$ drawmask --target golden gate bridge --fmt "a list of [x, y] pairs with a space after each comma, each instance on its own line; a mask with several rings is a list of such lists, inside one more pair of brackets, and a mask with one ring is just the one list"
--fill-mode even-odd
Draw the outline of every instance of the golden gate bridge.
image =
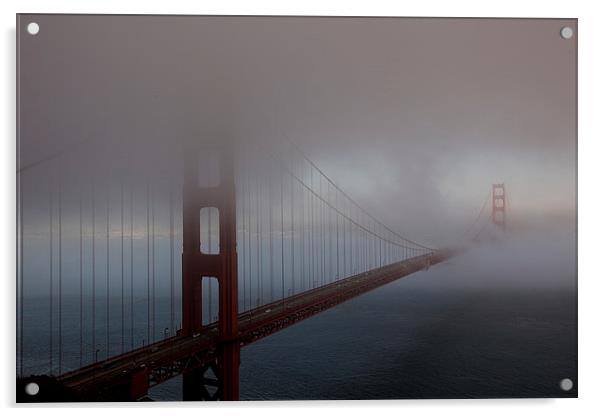
[[[254, 143], [205, 142], [183, 147], [178, 158], [170, 158], [167, 152], [156, 152], [156, 157], [138, 157], [135, 148], [122, 148], [119, 156], [112, 155], [113, 145], [83, 146], [67, 154], [52, 155], [18, 168], [19, 202], [17, 301], [17, 401], [124, 401], [145, 399], [150, 388], [172, 378], [183, 376], [183, 400], [238, 400], [240, 348], [359, 295], [443, 261], [455, 254], [456, 250], [433, 248], [410, 240], [370, 215], [296, 147], [283, 143], [258, 152]], [[494, 184], [491, 221], [505, 227], [505, 198]], [[35, 395], [25, 393], [34, 382], [37, 390]]]

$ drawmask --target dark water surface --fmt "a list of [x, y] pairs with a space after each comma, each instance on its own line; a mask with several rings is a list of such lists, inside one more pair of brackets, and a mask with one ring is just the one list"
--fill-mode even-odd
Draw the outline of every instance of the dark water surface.
[[[507, 250], [499, 248], [473, 251], [375, 290], [243, 348], [241, 353], [240, 384], [241, 400], [340, 399], [470, 398], [501, 397], [575, 397], [577, 393], [577, 306], [575, 264], [569, 242], [561, 248], [542, 248], [540, 255], [532, 250], [527, 254], [518, 244]], [[121, 324], [111, 319], [110, 338], [106, 338], [106, 319], [101, 312], [97, 315], [95, 343], [91, 341], [89, 312], [84, 323], [85, 337], [80, 346], [78, 309], [68, 305], [78, 305], [77, 299], [66, 299], [63, 312], [62, 372], [78, 367], [81, 347], [85, 363], [119, 353], [122, 347]], [[25, 373], [49, 373], [49, 339], [48, 305], [31, 300], [25, 312], [27, 328], [23, 365]], [[181, 400], [181, 378], [177, 377], [150, 390], [153, 400]], [[140, 298], [135, 304], [135, 347], [148, 339], [145, 300]], [[163, 327], [169, 327], [169, 303], [159, 301], [155, 336], [161, 339]], [[109, 311], [117, 318], [120, 314], [119, 298], [110, 299]], [[573, 379], [574, 387], [569, 393], [560, 389], [559, 382], [565, 378]], [[55, 337], [52, 365], [56, 374], [58, 366], [58, 342]], [[126, 341], [130, 331], [126, 324]], [[99, 313], [105, 304], [98, 304]], [[108, 355], [105, 345], [110, 342]]]
[[[244, 348], [241, 354], [241, 400], [337, 399], [491, 398], [496, 397], [577, 397], [577, 337], [576, 292], [570, 285], [544, 286], [538, 278], [544, 269], [517, 264], [523, 284], [517, 284], [515, 279], [505, 285], [504, 273], [516, 273], [512, 267], [485, 274], [492, 264], [479, 264], [470, 256], [463, 256], [380, 288]], [[177, 378], [152, 390], [151, 396], [158, 400], [180, 400], [181, 379]], [[553, 268], [555, 273], [565, 273], [569, 283], [575, 279], [572, 262], [564, 262], [565, 267]], [[575, 387], [568, 393], [560, 389], [559, 382], [565, 378], [571, 378]]]

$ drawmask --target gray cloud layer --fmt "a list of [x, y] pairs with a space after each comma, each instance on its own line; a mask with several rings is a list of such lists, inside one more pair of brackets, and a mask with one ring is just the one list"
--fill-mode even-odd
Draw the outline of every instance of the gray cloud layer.
[[[179, 142], [227, 135], [245, 141], [255, 138], [278, 140], [283, 137], [296, 143], [333, 179], [378, 217], [411, 237], [430, 243], [448, 242], [474, 218], [492, 182], [506, 182], [517, 223], [527, 218], [548, 218], [550, 222], [575, 215], [576, 121], [576, 38], [564, 41], [558, 34], [563, 25], [577, 26], [575, 20], [332, 18], [64, 16], [34, 16], [42, 29], [37, 37], [25, 35], [20, 27], [20, 160], [23, 166], [84, 140], [117, 153], [125, 141], [138, 143], [126, 158], [130, 162], [154, 167], [153, 159]], [[24, 14], [20, 19], [22, 25], [33, 19]]]

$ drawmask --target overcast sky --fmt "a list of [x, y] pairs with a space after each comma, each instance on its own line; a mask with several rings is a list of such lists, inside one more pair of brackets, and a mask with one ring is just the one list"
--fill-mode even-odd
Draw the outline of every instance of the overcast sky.
[[[93, 141], [119, 154], [119, 143], [132, 139], [143, 144], [139, 149], [170, 146], [181, 141], [228, 136], [247, 141], [256, 138], [293, 141], [315, 161], [334, 181], [377, 217], [414, 239], [432, 244], [447, 241], [474, 220], [493, 182], [505, 182], [516, 223], [535, 217], [552, 222], [575, 215], [576, 131], [576, 20], [345, 18], [44, 16], [22, 16], [19, 29], [20, 101], [20, 161], [23, 166], [81, 141]], [[41, 26], [39, 35], [27, 35], [25, 25], [34, 19]], [[575, 35], [570, 41], [559, 37], [561, 27], [573, 26]], [[138, 149], [135, 160], [148, 162], [150, 155]]]

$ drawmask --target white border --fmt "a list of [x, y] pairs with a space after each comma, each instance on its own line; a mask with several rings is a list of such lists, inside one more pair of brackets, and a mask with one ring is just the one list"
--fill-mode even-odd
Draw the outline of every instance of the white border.
[[[121, 13], [170, 14], [257, 14], [439, 16], [536, 17], [579, 18], [579, 316], [579, 399], [538, 400], [467, 400], [359, 402], [331, 402], [223, 403], [219, 406], [191, 404], [140, 404], [108, 405], [115, 410], [126, 411], [130, 407], [144, 407], [143, 412], [164, 414], [168, 408], [177, 407], [177, 411], [214, 412], [224, 409], [231, 413], [305, 415], [309, 413], [341, 411], [351, 415], [362, 415], [373, 409], [382, 414], [418, 413], [423, 414], [470, 415], [474, 414], [503, 415], [514, 412], [553, 415], [600, 413], [602, 407], [598, 403], [601, 369], [602, 338], [599, 319], [602, 300], [602, 276], [595, 261], [601, 246], [599, 237], [602, 202], [598, 170], [602, 137], [599, 133], [602, 108], [600, 104], [601, 85], [602, 16], [596, 1], [545, 1], [505, 0], [497, 3], [478, 1], [425, 1], [415, 2], [299, 0], [295, 2], [269, 1], [143, 1], [93, 0], [13, 1], [0, 1], [3, 34], [2, 51], [2, 77], [4, 96], [1, 102], [0, 125], [5, 129], [1, 147], [0, 180], [2, 191], [0, 223], [3, 238], [0, 253], [0, 263], [4, 268], [1, 310], [3, 319], [0, 388], [1, 403], [14, 411], [14, 342], [15, 211], [15, 13]], [[81, 413], [83, 407], [92, 414], [105, 414], [104, 405], [65, 405], [46, 408], [39, 406], [26, 408], [27, 412], [48, 414]]]

